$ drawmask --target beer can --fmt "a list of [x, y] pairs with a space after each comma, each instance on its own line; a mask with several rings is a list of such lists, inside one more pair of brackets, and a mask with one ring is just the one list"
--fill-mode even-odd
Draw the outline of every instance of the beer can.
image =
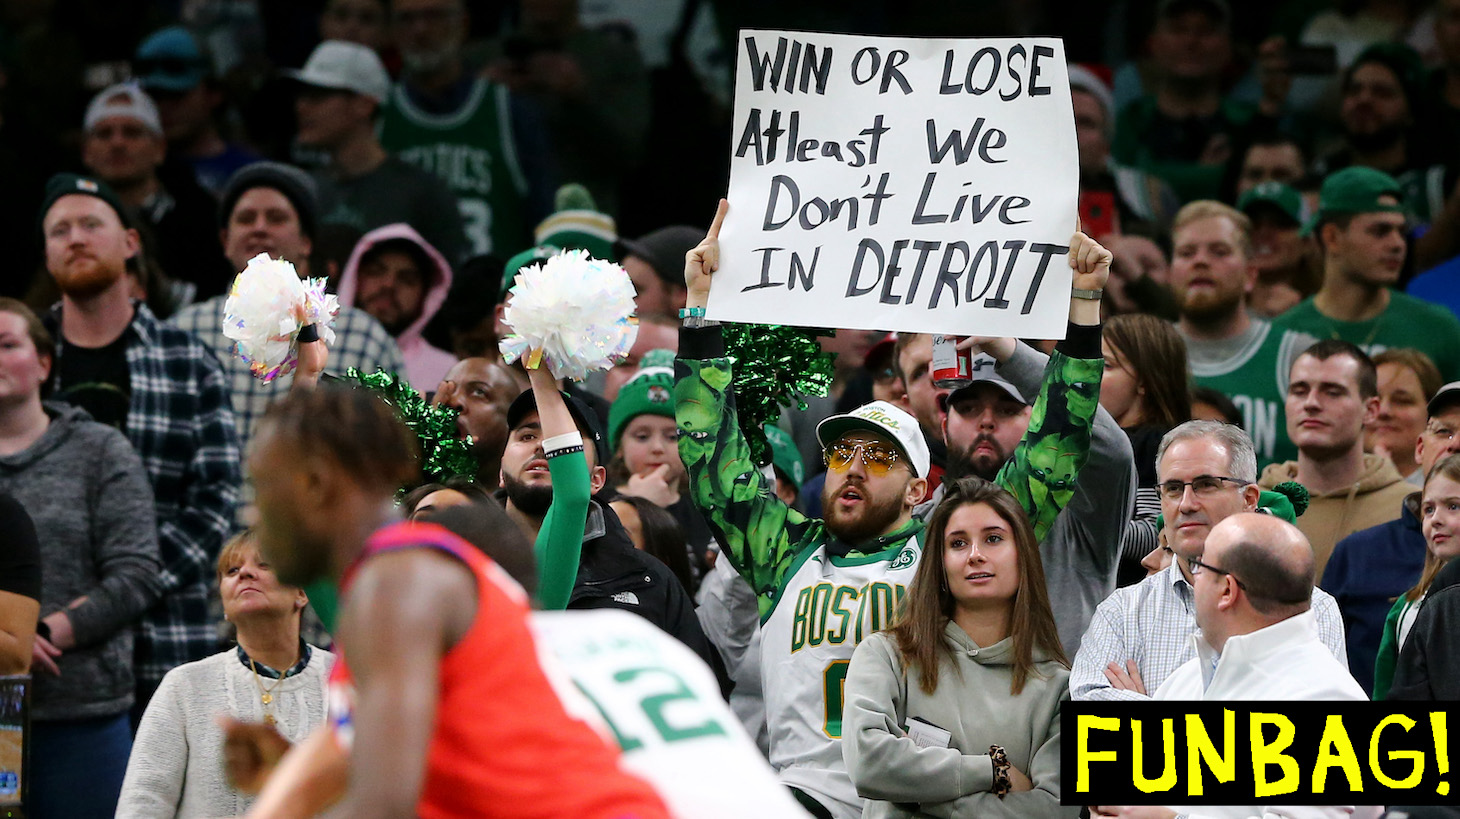
[[934, 334], [931, 365], [933, 383], [938, 388], [955, 389], [971, 383], [971, 350], [958, 350], [958, 343], [964, 339], [959, 336]]

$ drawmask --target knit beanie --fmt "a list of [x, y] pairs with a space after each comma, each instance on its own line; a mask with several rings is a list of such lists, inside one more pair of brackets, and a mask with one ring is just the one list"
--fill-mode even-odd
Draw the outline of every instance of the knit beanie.
[[537, 225], [534, 231], [534, 242], [539, 245], [549, 245], [566, 250], [582, 249], [587, 251], [593, 258], [611, 261], [615, 260], [614, 245], [618, 237], [614, 218], [599, 211], [589, 191], [582, 184], [570, 183], [559, 188], [555, 196], [554, 212]]
[[609, 444], [612, 451], [617, 451], [624, 427], [638, 415], [653, 414], [671, 418], [675, 417], [675, 408], [673, 396], [674, 376], [673, 362], [675, 353], [669, 350], [659, 349], [650, 351], [642, 357], [639, 372], [621, 387], [617, 397], [611, 406], [609, 416]]
[[233, 211], [239, 198], [249, 190], [260, 187], [267, 187], [276, 190], [288, 199], [295, 209], [303, 234], [312, 239], [316, 236], [318, 196], [316, 183], [307, 173], [293, 166], [273, 161], [258, 161], [245, 166], [236, 171], [225, 184], [220, 196], [219, 207], [219, 226], [226, 230]]
[[132, 221], [128, 211], [110, 186], [98, 178], [88, 177], [70, 173], [59, 173], [52, 176], [47, 182], [39, 210], [38, 226], [43, 226], [45, 217], [57, 200], [66, 195], [77, 194], [95, 197], [108, 204], [118, 215], [121, 225], [125, 228], [132, 228]]

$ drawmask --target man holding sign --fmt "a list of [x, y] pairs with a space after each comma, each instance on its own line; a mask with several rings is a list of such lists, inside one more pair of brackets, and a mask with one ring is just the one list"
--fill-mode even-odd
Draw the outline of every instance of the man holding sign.
[[[680, 452], [690, 476], [694, 502], [710, 522], [729, 559], [756, 593], [763, 625], [762, 669], [772, 765], [811, 811], [819, 816], [860, 817], [862, 802], [848, 776], [841, 754], [842, 684], [853, 651], [862, 638], [888, 625], [921, 556], [921, 525], [911, 514], [923, 494], [929, 458], [917, 421], [886, 402], [874, 402], [845, 415], [825, 419], [817, 429], [829, 471], [822, 497], [826, 520], [810, 519], [784, 504], [754, 462], [737, 422], [731, 397], [732, 371], [718, 323], [702, 316], [720, 259], [719, 234], [729, 206], [723, 201], [708, 235], [686, 258], [687, 312], [676, 368], [676, 416], [681, 431]], [[1093, 354], [1075, 359], [1058, 348], [1049, 362], [1028, 430], [996, 481], [1020, 499], [1041, 538], [1073, 493], [1073, 481], [1088, 452], [1103, 362]], [[1069, 261], [1078, 295], [1069, 300], [1069, 317], [1078, 324], [1099, 324], [1099, 304], [1083, 291], [1099, 293], [1108, 277], [1111, 255], [1097, 243], [1078, 231], [1070, 239]]]

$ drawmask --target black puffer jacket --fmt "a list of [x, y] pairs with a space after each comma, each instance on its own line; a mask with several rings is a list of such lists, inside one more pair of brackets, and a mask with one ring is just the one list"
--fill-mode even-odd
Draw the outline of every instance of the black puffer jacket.
[[636, 548], [613, 510], [605, 504], [590, 501], [578, 574], [567, 609], [618, 608], [638, 614], [682, 642], [714, 668], [725, 689], [727, 684], [720, 658], [702, 631], [691, 599], [681, 583], [660, 560]]

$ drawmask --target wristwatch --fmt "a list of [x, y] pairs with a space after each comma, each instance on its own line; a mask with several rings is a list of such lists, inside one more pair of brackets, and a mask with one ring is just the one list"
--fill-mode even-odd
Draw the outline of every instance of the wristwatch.
[[1071, 294], [1072, 298], [1095, 301], [1101, 301], [1103, 294], [1103, 289], [1084, 289], [1072, 288]]

